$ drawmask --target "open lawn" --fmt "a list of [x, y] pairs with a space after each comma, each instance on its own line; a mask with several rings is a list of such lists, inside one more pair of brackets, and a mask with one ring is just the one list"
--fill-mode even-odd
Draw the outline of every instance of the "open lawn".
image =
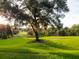
[[58, 37], [60, 36], [51, 36], [47, 37], [41, 37], [40, 39], [45, 41], [41, 43], [36, 43], [32, 41], [36, 38], [22, 37], [18, 37], [10, 38], [6, 40], [0, 40], [0, 59], [79, 59], [79, 37], [77, 36], [70, 36], [66, 37], [68, 36], [61, 37], [63, 36]]

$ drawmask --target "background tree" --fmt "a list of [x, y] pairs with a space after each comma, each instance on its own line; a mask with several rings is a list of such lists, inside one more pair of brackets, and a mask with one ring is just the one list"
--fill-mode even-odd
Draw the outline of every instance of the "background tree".
[[71, 31], [71, 35], [76, 36], [78, 36], [79, 34], [79, 25], [77, 24], [78, 25], [74, 24], [70, 29]]
[[59, 29], [59, 36], [70, 36], [70, 29], [68, 27], [64, 27], [66, 28], [62, 28], [60, 31]]
[[62, 25], [60, 19], [61, 18], [65, 17], [64, 16], [64, 13], [69, 11], [67, 4], [66, 5], [67, 0], [5, 0], [3, 3], [3, 5], [6, 12], [6, 10], [12, 15], [10, 16], [15, 16], [15, 17], [18, 22], [18, 20], [22, 23], [25, 19], [29, 25], [30, 24], [35, 34], [36, 40], [37, 41], [39, 41], [39, 35], [38, 34], [40, 27], [44, 27], [45, 31], [47, 29], [48, 25], [52, 26], [59, 29], [60, 27], [61, 29]]

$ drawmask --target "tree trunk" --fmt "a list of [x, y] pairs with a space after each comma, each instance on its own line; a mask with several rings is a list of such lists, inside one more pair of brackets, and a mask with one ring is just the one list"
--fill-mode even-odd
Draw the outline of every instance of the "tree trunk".
[[40, 41], [39, 38], [38, 30], [35, 28], [36, 27], [31, 24], [33, 30], [36, 38], [36, 41]]
[[33, 33], [35, 33], [36, 41], [41, 41], [39, 39], [39, 35], [37, 31], [35, 32]]

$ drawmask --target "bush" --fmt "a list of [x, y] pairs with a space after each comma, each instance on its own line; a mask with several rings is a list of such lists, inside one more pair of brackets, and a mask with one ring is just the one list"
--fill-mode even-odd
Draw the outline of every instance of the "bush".
[[19, 30], [13, 30], [13, 34], [15, 35], [19, 33]]

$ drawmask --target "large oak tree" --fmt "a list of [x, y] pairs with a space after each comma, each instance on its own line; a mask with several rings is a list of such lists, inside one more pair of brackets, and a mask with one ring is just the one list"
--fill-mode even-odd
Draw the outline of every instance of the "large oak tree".
[[26, 21], [29, 25], [30, 24], [35, 34], [36, 40], [37, 41], [39, 41], [39, 35], [38, 34], [40, 27], [44, 27], [42, 28], [46, 29], [48, 25], [51, 26], [55, 27], [59, 29], [62, 27], [62, 23], [61, 23], [60, 19], [64, 17], [66, 11], [67, 13], [69, 10], [67, 4], [67, 0], [4, 0], [3, 4], [2, 2], [2, 6], [3, 6], [5, 11], [8, 11], [11, 15], [9, 16], [14, 16], [15, 17], [17, 21], [21, 21], [22, 24], [22, 21]]

